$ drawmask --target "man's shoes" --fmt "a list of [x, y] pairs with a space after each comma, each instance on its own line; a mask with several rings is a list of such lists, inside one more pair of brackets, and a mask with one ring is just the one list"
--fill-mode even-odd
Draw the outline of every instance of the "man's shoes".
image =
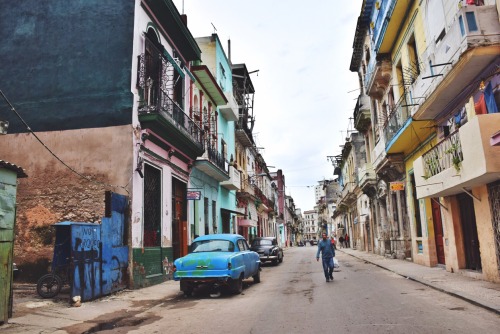
[[330, 280], [333, 280], [334, 279], [332, 274], [330, 272]]
[[329, 282], [331, 280], [328, 278], [326, 278], [326, 282]]

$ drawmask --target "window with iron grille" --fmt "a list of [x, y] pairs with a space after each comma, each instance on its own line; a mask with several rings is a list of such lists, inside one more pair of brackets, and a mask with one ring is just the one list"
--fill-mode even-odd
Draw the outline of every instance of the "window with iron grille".
[[155, 247], [160, 246], [161, 236], [161, 201], [162, 197], [161, 184], [161, 170], [145, 163], [144, 168], [144, 212], [144, 234], [143, 247]]

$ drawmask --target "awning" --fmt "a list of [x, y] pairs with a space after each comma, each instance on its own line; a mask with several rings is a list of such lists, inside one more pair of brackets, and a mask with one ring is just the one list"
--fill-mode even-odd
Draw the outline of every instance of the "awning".
[[257, 227], [257, 221], [252, 220], [248, 219], [239, 219], [238, 222], [238, 226], [245, 227]]
[[203, 65], [196, 66], [192, 66], [191, 69], [192, 72], [196, 78], [198, 83], [201, 85], [210, 98], [217, 106], [224, 105], [228, 103], [228, 101], [220, 87], [210, 71], [207, 66]]
[[391, 139], [386, 145], [386, 154], [400, 153], [402, 152], [407, 153], [413, 151], [418, 146], [426, 140], [429, 136], [435, 132], [435, 122], [426, 120], [424, 121], [416, 121], [409, 117], [405, 123]]
[[164, 49], [164, 54], [167, 58], [168, 60], [173, 66], [182, 78], [186, 77], [184, 73], [177, 63], [169, 53], [165, 50]]
[[[223, 208], [222, 208], [219, 210], [226, 212], [227, 212], [241, 216], [247, 217], [245, 216], [247, 215], [243, 212], [232, 210], [227, 209]], [[242, 211], [244, 210], [243, 208]]]

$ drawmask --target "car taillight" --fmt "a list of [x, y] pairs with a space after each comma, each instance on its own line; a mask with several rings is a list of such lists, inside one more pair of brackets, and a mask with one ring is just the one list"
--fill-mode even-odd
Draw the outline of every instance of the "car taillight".
[[228, 269], [231, 269], [232, 267], [231, 263], [229, 261], [228, 265]]

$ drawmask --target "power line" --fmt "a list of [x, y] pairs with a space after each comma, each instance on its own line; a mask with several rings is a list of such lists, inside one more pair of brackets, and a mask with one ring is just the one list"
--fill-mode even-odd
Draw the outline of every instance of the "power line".
[[126, 187], [130, 181], [130, 179], [126, 186], [113, 185], [102, 182], [92, 179], [88, 176], [84, 175], [77, 171], [62, 160], [38, 137], [30, 127], [16, 110], [5, 95], [0, 89], [0, 93], [4, 99], [11, 109], [26, 127], [26, 128], [36, 139], [49, 153], [67, 168], [75, 174], [88, 181], [93, 183], [110, 187], [115, 188], [120, 188], [125, 190], [129, 195], [129, 192]]

